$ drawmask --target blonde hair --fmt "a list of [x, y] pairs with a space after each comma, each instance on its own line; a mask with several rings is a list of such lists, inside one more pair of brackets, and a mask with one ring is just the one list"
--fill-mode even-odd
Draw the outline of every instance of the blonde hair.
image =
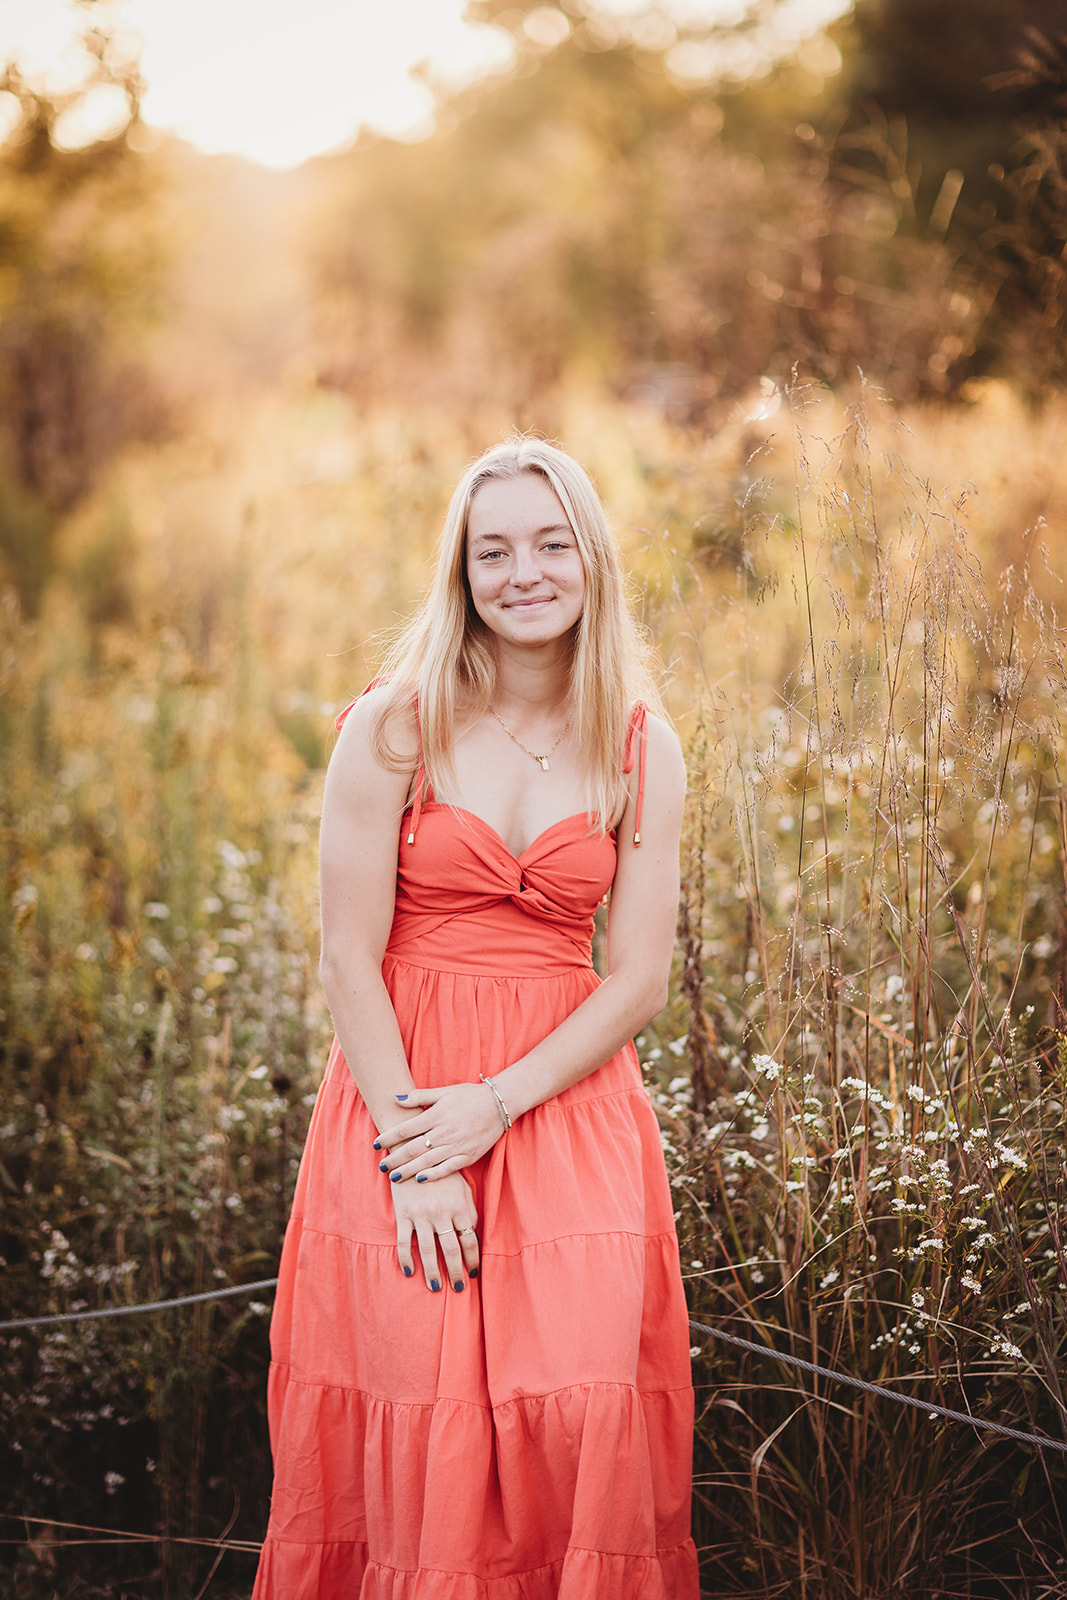
[[451, 775], [451, 746], [457, 715], [479, 717], [491, 703], [496, 676], [491, 634], [473, 607], [466, 570], [468, 524], [472, 499], [485, 482], [538, 472], [560, 499], [576, 540], [586, 579], [583, 610], [575, 630], [570, 667], [569, 699], [575, 743], [584, 760], [589, 807], [601, 829], [616, 824], [626, 804], [627, 782], [621, 770], [628, 719], [636, 700], [659, 710], [659, 698], [648, 664], [649, 652], [627, 605], [618, 548], [595, 489], [585, 470], [565, 451], [536, 437], [516, 436], [486, 451], [467, 469], [453, 493], [439, 541], [435, 570], [426, 598], [389, 653], [381, 672], [390, 679], [373, 727], [374, 754], [394, 771], [408, 765], [390, 746], [387, 729], [397, 713], [408, 714], [413, 697], [417, 706], [426, 778], [436, 794]]

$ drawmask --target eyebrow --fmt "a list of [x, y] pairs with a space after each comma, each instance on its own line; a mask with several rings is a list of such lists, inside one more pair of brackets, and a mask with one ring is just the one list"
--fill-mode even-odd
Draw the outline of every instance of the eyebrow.
[[[566, 521], [542, 526], [534, 531], [534, 537], [541, 537], [550, 534], [562, 532], [573, 536], [573, 530]], [[480, 533], [472, 537], [470, 543], [475, 544], [482, 544], [496, 540], [507, 540], [511, 536], [505, 532], [492, 531], [487, 533]]]

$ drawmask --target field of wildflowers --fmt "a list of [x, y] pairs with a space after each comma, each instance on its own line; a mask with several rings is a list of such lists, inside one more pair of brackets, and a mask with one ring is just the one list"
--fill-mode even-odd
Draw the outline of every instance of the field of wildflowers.
[[[754, 1342], [1061, 1441], [1067, 1438], [1064, 974], [1067, 963], [1062, 635], [1057, 622], [1067, 483], [1067, 407], [1030, 415], [991, 385], [956, 412], [891, 413], [880, 401], [763, 385], [714, 438], [682, 433], [649, 411], [572, 394], [552, 427], [596, 475], [632, 564], [636, 603], [660, 647], [691, 773], [677, 970], [669, 1007], [638, 1043], [663, 1130], [693, 1317]], [[135, 1302], [271, 1276], [329, 1029], [316, 981], [315, 830], [332, 713], [371, 676], [376, 644], [416, 598], [450, 483], [500, 418], [453, 427], [294, 391], [165, 448], [127, 457], [66, 529], [60, 566], [35, 620], [7, 605], [0, 648], [1, 1241], [9, 1317]], [[1047, 1598], [1067, 1592], [1064, 1460], [821, 1381], [694, 1334], [699, 1416], [695, 1516], [708, 1596]], [[188, 1600], [248, 1592], [252, 1556], [178, 1541], [261, 1537], [269, 1475], [264, 1421], [267, 1297], [7, 1336], [0, 1346], [1, 1449], [9, 1508], [0, 1562], [17, 1600], [103, 1594]], [[160, 1544], [103, 1546], [59, 1523], [159, 1533]]]

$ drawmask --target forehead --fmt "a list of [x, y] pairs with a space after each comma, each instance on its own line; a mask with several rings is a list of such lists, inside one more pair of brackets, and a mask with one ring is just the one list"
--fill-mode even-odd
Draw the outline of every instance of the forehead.
[[472, 497], [468, 519], [468, 533], [471, 540], [488, 537], [538, 531], [553, 527], [570, 528], [570, 523], [563, 505], [549, 481], [539, 472], [527, 471], [513, 477], [489, 479], [481, 485]]

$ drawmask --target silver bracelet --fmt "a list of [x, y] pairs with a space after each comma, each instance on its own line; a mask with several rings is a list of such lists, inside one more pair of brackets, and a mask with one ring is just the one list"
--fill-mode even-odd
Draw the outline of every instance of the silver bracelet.
[[493, 1095], [506, 1130], [512, 1128], [512, 1118], [505, 1105], [495, 1085], [487, 1075], [479, 1074], [480, 1081], [486, 1084], [490, 1089]]

